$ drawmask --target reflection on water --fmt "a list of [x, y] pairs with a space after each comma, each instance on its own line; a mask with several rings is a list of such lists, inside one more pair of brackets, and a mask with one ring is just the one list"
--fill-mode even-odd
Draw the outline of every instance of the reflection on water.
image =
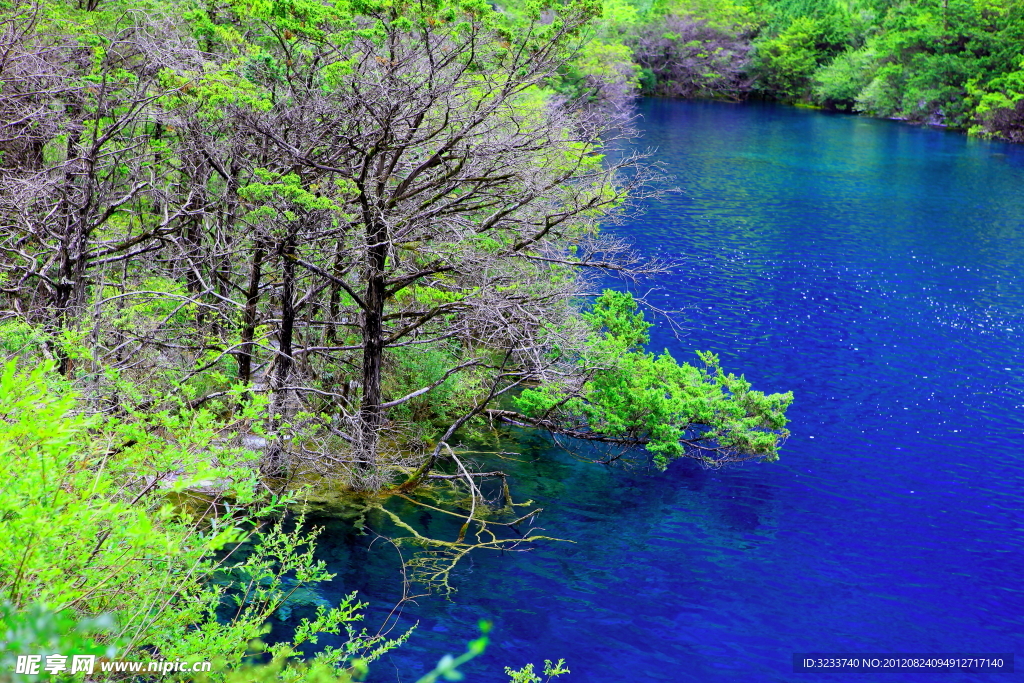
[[[1021, 333], [1024, 323], [1024, 149], [904, 125], [766, 105], [649, 101], [642, 104], [646, 137], [682, 191], [649, 204], [645, 215], [621, 229], [649, 253], [676, 259], [676, 271], [655, 284], [668, 307], [683, 310], [686, 335], [677, 341], [664, 324], [651, 345], [686, 360], [696, 348], [719, 351], [725, 365], [767, 390], [795, 390], [792, 436], [779, 463], [712, 472], [684, 462], [654, 476], [576, 462], [536, 436], [521, 435], [518, 462], [504, 464], [518, 499], [531, 498], [546, 510], [535, 523], [571, 543], [548, 543], [528, 553], [476, 555], [457, 571], [454, 602], [429, 597], [406, 607], [399, 621], [421, 623], [411, 643], [378, 664], [373, 681], [411, 681], [446, 652], [459, 653], [482, 617], [495, 621], [493, 646], [466, 669], [474, 681], [503, 681], [502, 666], [566, 657], [577, 681], [807, 681], [790, 670], [792, 652], [1020, 652], [1024, 630], [1024, 389]], [[318, 593], [331, 599], [355, 589], [374, 605], [367, 623], [381, 620], [400, 595], [395, 549], [353, 534], [350, 522], [329, 520], [320, 553], [340, 575]], [[435, 534], [456, 535], [452, 520], [408, 508], [403, 512]], [[945, 673], [944, 681], [1010, 680], [1013, 675]], [[936, 674], [905, 673], [871, 680], [931, 681]], [[846, 680], [825, 674], [815, 681]]]

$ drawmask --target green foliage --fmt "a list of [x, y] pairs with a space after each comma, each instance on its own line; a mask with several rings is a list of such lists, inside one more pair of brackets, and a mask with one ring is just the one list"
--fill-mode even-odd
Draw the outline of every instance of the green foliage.
[[819, 44], [825, 39], [823, 27], [812, 17], [802, 16], [797, 18], [780, 34], [757, 43], [753, 67], [759, 78], [759, 88], [783, 100], [798, 100], [804, 98], [809, 92], [811, 78], [819, 63], [825, 56], [819, 49]]
[[827, 106], [848, 110], [852, 110], [865, 89], [874, 77], [877, 67], [877, 56], [870, 47], [842, 53], [836, 56], [833, 61], [816, 71], [814, 75], [813, 94], [815, 100]]
[[[642, 69], [640, 78], [645, 94], [691, 97], [741, 97], [752, 91], [773, 99], [814, 104], [872, 115], [947, 125], [987, 137], [1023, 140], [1024, 105], [1018, 104], [1020, 47], [1024, 42], [1024, 4], [1014, 0], [659, 0], [649, 4], [637, 3], [639, 21], [623, 22], [619, 31], [604, 31], [601, 36], [614, 36], [632, 46]], [[750, 63], [743, 57], [752, 46]]]
[[560, 423], [570, 425], [565, 431], [585, 439], [590, 435], [606, 435], [623, 444], [641, 444], [653, 455], [655, 464], [663, 470], [671, 460], [687, 455], [712, 466], [749, 458], [777, 460], [779, 448], [787, 435], [785, 411], [793, 399], [792, 393], [767, 395], [754, 390], [744, 378], [723, 372], [716, 355], [698, 351], [702, 364], [698, 366], [677, 362], [667, 351], [659, 356], [645, 352], [649, 326], [630, 294], [606, 290], [584, 316], [597, 336], [591, 348], [578, 362], [592, 368], [584, 385], [566, 394], [566, 389], [548, 386], [524, 390], [516, 400], [516, 407], [532, 419], [545, 420], [558, 416]]
[[591, 310], [583, 314], [583, 319], [593, 328], [604, 332], [604, 345], [609, 345], [612, 353], [634, 352], [649, 342], [649, 331], [653, 324], [645, 322], [643, 313], [637, 310], [637, 306], [631, 294], [612, 290], [605, 290], [595, 302]]
[[[108, 613], [96, 617], [76, 619], [67, 612], [55, 612], [44, 604], [32, 603], [21, 611], [9, 602], [0, 603], [0, 681], [24, 681], [31, 682], [51, 678], [46, 673], [11, 675], [15, 671], [18, 654], [63, 653], [112, 658], [116, 656], [120, 643], [110, 640], [109, 635], [116, 631], [116, 625]], [[105, 645], [97, 641], [97, 635], [107, 641]]]
[[[664, 95], [734, 97], [753, 89], [768, 97], [789, 101], [803, 101], [875, 115], [941, 123], [993, 137], [1018, 138], [1015, 92], [1011, 84], [1024, 34], [1024, 6], [1015, 0], [607, 0], [575, 3], [596, 18], [592, 31], [566, 50], [575, 55], [549, 86], [563, 96], [588, 99], [597, 104], [627, 100], [642, 84], [645, 92]], [[383, 17], [384, 3], [265, 3], [227, 3], [225, 10], [248, 25], [224, 21], [225, 14], [189, 5], [182, 14], [189, 30], [206, 50], [235, 55], [234, 61], [190, 71], [163, 71], [161, 100], [171, 107], [194, 106], [212, 122], [222, 118], [226, 107], [245, 107], [264, 111], [273, 107], [283, 86], [309, 60], [322, 59], [328, 49], [341, 51], [356, 37], [382, 37], [384, 24], [359, 21], [360, 16]], [[74, 32], [89, 51], [90, 68], [81, 75], [81, 85], [102, 79], [126, 95], [133, 86], [134, 72], [116, 64], [105, 36], [116, 12], [82, 12], [69, 7], [48, 6], [42, 21], [47, 30]], [[407, 31], [439, 21], [459, 27], [472, 17], [510, 36], [551, 7], [547, 4], [512, 0], [496, 10], [485, 4], [436, 3], [427, 7], [404, 3], [391, 25]], [[355, 63], [355, 57], [348, 55], [324, 63], [315, 80], [320, 88], [338, 88]], [[657, 29], [680, 17], [722, 33], [713, 40]], [[656, 36], [670, 39], [657, 47], [661, 55], [639, 55], [637, 42]], [[48, 160], [66, 153], [64, 145], [49, 140], [43, 152]], [[535, 29], [537, 39], [559, 29], [558, 19]], [[98, 117], [89, 134], [101, 133], [114, 119]], [[748, 66], [742, 55], [751, 45], [756, 49]], [[731, 86], [698, 87], [724, 79]], [[746, 78], [736, 78], [732, 71], [738, 64]], [[86, 98], [86, 109], [100, 106]]]
[[930, 1], [892, 4], [877, 19], [863, 47], [844, 54], [816, 74], [815, 97], [821, 103], [838, 103], [868, 114], [944, 124], [960, 128], [979, 122], [982, 133], [990, 123], [994, 135], [1003, 135], [995, 130], [997, 117], [988, 115], [993, 104], [997, 110], [1006, 103], [992, 97], [982, 104], [985, 93], [996, 93], [1016, 66], [1024, 23], [1020, 3], [972, 2], [966, 0]]
[[[0, 474], [5, 484], [0, 490], [0, 531], [8, 541], [0, 550], [0, 592], [6, 601], [4, 642], [43, 647], [61, 647], [130, 659], [157, 652], [162, 658], [186, 661], [213, 660], [217, 669], [208, 680], [220, 680], [248, 654], [248, 646], [265, 632], [265, 624], [301, 587], [333, 578], [312, 555], [316, 530], [287, 532], [280, 522], [256, 532], [255, 519], [282, 512], [284, 499], [257, 500], [253, 468], [231, 462], [229, 446], [217, 460], [207, 450], [223, 438], [223, 426], [207, 412], [159, 415], [160, 438], [148, 437], [143, 425], [77, 414], [74, 395], [55, 393], [46, 383], [53, 369], [44, 365], [23, 373], [10, 361], [0, 375]], [[405, 641], [409, 634], [390, 640], [353, 629], [363, 606], [352, 595], [335, 608], [320, 605], [312, 620], [302, 619], [293, 639], [266, 649], [274, 661], [284, 663], [301, 654], [299, 646], [316, 642], [319, 633], [345, 634], [344, 646], [320, 651], [313, 662], [321, 670], [363, 666]], [[214, 485], [222, 502], [204, 501], [199, 520], [175, 510], [168, 495], [193, 497], [185, 492]], [[281, 674], [281, 680], [302, 680], [303, 669]], [[237, 552], [237, 544], [245, 541], [247, 552]], [[247, 511], [228, 502], [249, 504]], [[228, 619], [221, 611], [232, 604]]]
[[763, 19], [755, 7], [741, 0], [667, 0], [657, 3], [651, 14], [655, 17], [661, 17], [674, 15], [695, 18], [706, 22], [715, 29], [730, 31], [740, 34], [750, 33]]
[[461, 372], [449, 373], [451, 368], [484, 360], [492, 354], [488, 352], [468, 353], [456, 345], [440, 346], [434, 347], [406, 347], [390, 350], [384, 359], [388, 372], [383, 387], [387, 396], [396, 399], [410, 394], [426, 386], [435, 386], [432, 390], [421, 394], [391, 409], [390, 419], [408, 425], [407, 444], [418, 445], [422, 442], [434, 442], [457, 417], [470, 409], [486, 390], [486, 374], [478, 368], [468, 365]]
[[576, 67], [582, 75], [606, 84], [613, 84], [629, 89], [638, 88], [639, 68], [633, 61], [631, 51], [628, 47], [622, 44], [591, 42], [582, 49], [576, 60]]
[[[0, 493], [0, 528], [12, 542], [0, 549], [0, 565], [4, 574], [0, 585], [14, 605], [31, 599], [52, 602], [66, 607], [79, 605], [90, 612], [103, 611], [120, 602], [117, 592], [108, 589], [118, 575], [134, 580], [142, 557], [172, 568], [180, 554], [174, 543], [181, 539], [168, 528], [161, 534], [153, 525], [168, 516], [161, 511], [155, 515], [128, 504], [113, 477], [96, 477], [93, 467], [109, 472], [104, 455], [82, 447], [89, 429], [96, 427], [96, 421], [72, 414], [73, 398], [50, 396], [42, 379], [47, 368], [39, 368], [26, 376], [16, 374], [14, 364], [8, 362], [0, 378], [0, 440], [0, 459], [5, 486]], [[228, 534], [210, 542], [213, 551], [235, 537]], [[163, 592], [156, 586], [150, 586], [157, 601]]]
[[[53, 680], [45, 671], [38, 674], [14, 674], [18, 653], [71, 653], [116, 661], [121, 643], [97, 644], [95, 635], [116, 632], [116, 625], [108, 613], [77, 621], [64, 612], [57, 612], [43, 604], [35, 603], [19, 611], [8, 603], [0, 603], [0, 622], [4, 630], [0, 631], [0, 682]], [[338, 657], [318, 657], [303, 660], [294, 658], [298, 653], [285, 646], [277, 648], [269, 662], [261, 664], [248, 664], [214, 672], [197, 674], [188, 678], [199, 683], [211, 683], [215, 681], [226, 683], [351, 683], [362, 679], [368, 674], [370, 658], [353, 659], [346, 668], [338, 668]], [[446, 654], [433, 669], [415, 683], [435, 683], [439, 680], [456, 681], [464, 679], [458, 667], [483, 653], [488, 643], [489, 622], [480, 621], [482, 636], [468, 643], [466, 652], [456, 658]], [[340, 620], [329, 617], [322, 609], [314, 622], [304, 621], [295, 640], [316, 643], [316, 632], [339, 633], [329, 625]], [[350, 611], [341, 621], [350, 621], [359, 617], [351, 610], [362, 608], [361, 604], [352, 606], [351, 596], [341, 605]], [[547, 660], [545, 670], [554, 675], [568, 672], [562, 659], [554, 666]], [[262, 644], [255, 640], [249, 654], [263, 652]], [[401, 641], [388, 641], [388, 650]], [[140, 653], [139, 657], [144, 660], [148, 653]], [[350, 639], [347, 648], [354, 642]]]
[[37, 352], [44, 342], [45, 336], [39, 328], [31, 325], [26, 322], [17, 320], [8, 320], [0, 324], [0, 348], [6, 357]]
[[980, 86], [977, 79], [970, 80], [967, 85], [969, 95], [972, 101], [977, 103], [974, 110], [975, 124], [970, 129], [970, 133], [986, 137], [999, 137], [1015, 142], [1024, 142], [1024, 57], [1022, 57], [1017, 70], [996, 77]]
[[505, 673], [511, 677], [509, 683], [545, 683], [558, 676], [572, 672], [565, 666], [565, 661], [559, 658], [558, 662], [553, 664], [550, 660], [545, 660], [543, 673], [547, 678], [543, 679], [534, 672], [534, 665], [531, 663], [518, 670], [514, 670], [506, 666]]

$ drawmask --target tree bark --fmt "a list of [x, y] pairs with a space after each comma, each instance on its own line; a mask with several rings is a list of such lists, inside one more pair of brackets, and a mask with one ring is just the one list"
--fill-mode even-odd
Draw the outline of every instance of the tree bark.
[[282, 258], [281, 324], [279, 330], [279, 340], [273, 387], [272, 414], [284, 414], [288, 382], [293, 363], [293, 343], [295, 316], [294, 301], [295, 271], [294, 255], [295, 249], [295, 233], [291, 232], [278, 249]]
[[362, 376], [363, 392], [359, 416], [360, 446], [357, 458], [360, 467], [365, 470], [375, 470], [380, 429], [383, 423], [383, 415], [381, 391], [381, 370], [384, 347], [383, 329], [386, 287], [385, 268], [387, 253], [386, 228], [376, 220], [367, 222], [368, 254], [366, 285], [364, 300], [365, 308], [363, 319], [363, 353]]
[[243, 316], [243, 326], [241, 332], [241, 343], [239, 352], [236, 356], [240, 382], [248, 384], [251, 380], [253, 351], [253, 342], [257, 320], [258, 305], [260, 297], [260, 288], [262, 273], [262, 266], [265, 253], [265, 247], [261, 242], [257, 242], [254, 249], [246, 297], [246, 303]]

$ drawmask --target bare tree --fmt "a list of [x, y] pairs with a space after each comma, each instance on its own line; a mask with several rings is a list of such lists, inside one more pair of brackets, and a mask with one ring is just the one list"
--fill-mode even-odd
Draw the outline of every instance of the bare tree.
[[10, 286], [5, 289], [14, 311], [46, 326], [50, 335], [50, 347], [63, 375], [72, 372], [71, 358], [58, 340], [64, 328], [76, 325], [83, 314], [89, 286], [102, 279], [99, 273], [159, 248], [160, 241], [179, 229], [180, 218], [189, 210], [191, 194], [177, 204], [169, 186], [156, 178], [167, 170], [154, 143], [160, 136], [159, 117], [155, 115], [159, 99], [168, 93], [157, 81], [156, 65], [144, 51], [136, 16], [125, 13], [105, 42], [88, 46], [70, 36], [38, 32], [39, 7], [24, 3], [3, 25], [0, 69], [5, 85], [0, 97], [5, 123], [4, 157], [0, 172], [0, 265]]
[[[343, 43], [309, 36], [280, 41], [282, 70], [264, 83], [278, 104], [266, 110], [238, 107], [230, 120], [236, 135], [253, 141], [245, 162], [250, 177], [241, 194], [262, 206], [242, 217], [253, 239], [241, 367], [250, 367], [252, 319], [261, 267], [274, 260], [280, 276], [278, 329], [271, 387], [276, 411], [287, 409], [286, 392], [348, 393], [329, 386], [300, 386], [298, 370], [343, 366], [353, 350], [359, 350], [359, 400], [344, 437], [355, 446], [354, 458], [365, 470], [374, 471], [387, 411], [434, 390], [454, 374], [484, 369], [501, 379], [504, 388], [542, 375], [544, 351], [575, 311], [574, 297], [581, 292], [580, 269], [624, 268], [631, 257], [622, 242], [600, 238], [598, 226], [646, 180], [633, 155], [609, 164], [598, 155], [612, 133], [584, 109], [550, 103], [539, 88], [562, 62], [573, 38], [589, 17], [583, 9], [570, 8], [553, 24], [533, 23], [522, 40], [511, 41], [478, 18], [427, 27], [429, 16], [411, 18], [389, 10], [363, 18], [379, 32], [369, 37], [354, 33]], [[387, 396], [383, 374], [389, 350], [411, 346], [453, 349], [452, 362], [440, 379], [400, 396]], [[193, 157], [217, 158], [210, 135], [195, 135]], [[357, 343], [337, 343], [340, 330], [357, 334]], [[633, 171], [628, 182], [619, 180], [627, 167]]]
[[[194, 40], [169, 16], [124, 12], [92, 48], [66, 36], [42, 36], [29, 3], [3, 29], [1, 109], [6, 117], [0, 178], [0, 267], [11, 315], [39, 323], [63, 374], [89, 385], [105, 410], [128, 410], [118, 377], [146, 388], [133, 409], [207, 405], [240, 383], [251, 396], [269, 394], [264, 470], [271, 475], [295, 473], [298, 460], [319, 472], [347, 470], [355, 486], [375, 488], [395, 483], [396, 464], [406, 469], [404, 491], [424, 481], [460, 428], [497, 416], [582, 440], [601, 440], [600, 423], [554, 405], [542, 415], [515, 417], [503, 412], [501, 401], [524, 386], [559, 386], [581, 401], [602, 365], [575, 363], [597, 337], [579, 313], [597, 274], [615, 272], [630, 277], [659, 270], [659, 263], [641, 264], [624, 241], [601, 232], [630, 202], [645, 198], [651, 177], [640, 154], [606, 153], [634, 133], [621, 119], [544, 89], [580, 44], [595, 7], [586, 2], [561, 4], [510, 31], [500, 14], [467, 8], [367, 6], [361, 15], [314, 1], [243, 14], [226, 6], [205, 17], [206, 35]], [[775, 440], [734, 441], [738, 455], [772, 453]], [[651, 427], [640, 424], [622, 443], [644, 446]], [[696, 448], [720, 434], [686, 434]]]
[[632, 40], [632, 45], [637, 62], [658, 79], [650, 88], [653, 94], [672, 97], [711, 97], [738, 100], [748, 95], [753, 82], [746, 74], [751, 48], [750, 37], [709, 25], [707, 21], [698, 18], [669, 15], [642, 28]]

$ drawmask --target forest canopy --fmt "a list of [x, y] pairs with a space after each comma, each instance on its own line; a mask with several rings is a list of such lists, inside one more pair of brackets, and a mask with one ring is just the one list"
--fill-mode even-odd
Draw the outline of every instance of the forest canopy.
[[[677, 363], [646, 356], [633, 297], [606, 292], [588, 314], [585, 294], [602, 272], [636, 278], [664, 266], [640, 262], [623, 240], [602, 229], [650, 191], [650, 175], [639, 155], [605, 156], [606, 146], [632, 135], [627, 119], [556, 90], [562, 68], [587, 49], [601, 6], [587, 1], [533, 6], [509, 15], [484, 4], [330, 4], [296, 1], [202, 7], [22, 4], [14, 7], [5, 29], [3, 175], [0, 202], [5, 345], [14, 352], [54, 360], [59, 374], [105, 415], [138, 415], [205, 407], [231, 413], [235, 387], [268, 398], [267, 420], [250, 428], [265, 436], [260, 467], [266, 475], [344, 471], [357, 489], [387, 486], [402, 467], [434, 462], [457, 429], [497, 417], [587, 439], [648, 447], [660, 465], [683, 455], [714, 465], [751, 457], [773, 459], [783, 437], [785, 398], [765, 398], [703, 357], [708, 371], [683, 370], [672, 385], [622, 364]], [[684, 402], [671, 408], [620, 404], [612, 387], [627, 374], [654, 398]], [[528, 411], [517, 416], [508, 401], [524, 388], [545, 400], [516, 399]], [[617, 330], [635, 326], [627, 340]]]
[[[563, 89], [585, 91], [595, 101], [610, 101], [622, 90], [648, 95], [738, 100], [754, 97], [950, 127], [983, 136], [1024, 142], [1024, 92], [1021, 73], [1024, 50], [1024, 5], [1020, 0], [655, 0], [631, 3], [605, 1], [599, 29], [570, 67], [563, 71]], [[599, 81], [598, 74], [622, 73], [615, 88]], [[596, 55], [604, 55], [600, 69], [592, 65]]]

